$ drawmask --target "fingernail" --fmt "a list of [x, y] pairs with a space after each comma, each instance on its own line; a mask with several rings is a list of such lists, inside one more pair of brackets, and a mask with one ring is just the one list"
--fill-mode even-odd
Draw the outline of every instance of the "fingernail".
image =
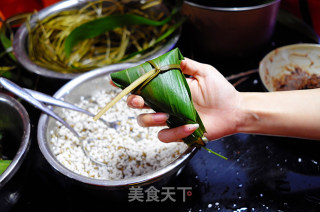
[[158, 123], [162, 123], [166, 121], [169, 117], [169, 114], [165, 113], [157, 113], [153, 114], [152, 118], [154, 122]]
[[188, 132], [192, 132], [199, 128], [199, 124], [189, 124], [187, 125], [186, 126], [185, 131]]
[[139, 107], [140, 106], [140, 102], [137, 98], [133, 98], [132, 101], [133, 102], [131, 102], [133, 107]]

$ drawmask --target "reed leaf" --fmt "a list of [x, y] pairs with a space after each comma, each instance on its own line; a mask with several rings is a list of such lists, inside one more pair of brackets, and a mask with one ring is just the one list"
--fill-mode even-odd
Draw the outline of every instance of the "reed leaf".
[[159, 37], [158, 37], [152, 45], [150, 45], [150, 47], [135, 52], [130, 54], [126, 57], [121, 60], [122, 61], [124, 61], [130, 58], [136, 56], [134, 55], [142, 54], [148, 51], [152, 48], [154, 48], [154, 46], [164, 40], [176, 31], [186, 20], [187, 19], [183, 18], [180, 20]]
[[20, 13], [7, 18], [5, 21], [4, 20], [0, 29], [0, 42], [4, 50], [0, 55], [0, 58], [8, 54], [12, 61], [15, 62], [17, 61], [12, 51], [12, 42], [14, 35], [14, 28], [15, 28], [25, 22], [26, 19], [29, 14], [27, 13]]
[[133, 14], [119, 14], [98, 18], [94, 20], [85, 23], [79, 26], [72, 31], [71, 32], [66, 39], [64, 48], [66, 57], [69, 57], [71, 53], [74, 46], [79, 42], [83, 40], [96, 37], [102, 34], [110, 31], [120, 27], [135, 25], [161, 26], [169, 22], [174, 14], [177, 12], [174, 9], [171, 15], [160, 21], [156, 21], [140, 16]]
[[124, 89], [130, 85], [143, 75], [155, 69], [159, 69], [160, 73], [145, 81], [136, 89], [131, 92], [141, 95], [144, 99], [146, 104], [155, 111], [168, 113], [170, 116], [167, 123], [170, 128], [181, 126], [187, 124], [199, 124], [199, 128], [191, 135], [183, 139], [186, 144], [191, 145], [197, 144], [203, 146], [205, 145], [202, 139], [203, 135], [206, 130], [193, 104], [191, 93], [185, 77], [180, 69], [180, 64], [183, 57], [178, 48], [177, 48], [159, 57], [135, 67], [130, 68], [119, 72], [112, 73], [111, 76], [113, 83], [122, 89]]
[[0, 30], [0, 42], [4, 49], [4, 52], [2, 52], [0, 57], [0, 59], [3, 55], [8, 54], [13, 61], [16, 61], [16, 59], [12, 52], [12, 44], [11, 40], [7, 37], [5, 29], [6, 22], [4, 22], [2, 28]]
[[[161, 3], [163, 1], [149, 1], [142, 3], [138, 1], [110, 1], [100, 0], [95, 1], [90, 1], [81, 8], [76, 10], [70, 10], [58, 12], [38, 21], [36, 25], [31, 28], [28, 20], [27, 25], [29, 32], [28, 51], [30, 59], [39, 66], [63, 73], [80, 73], [111, 64], [126, 62], [137, 62], [147, 55], [157, 51], [177, 30], [182, 23], [178, 21], [181, 17], [178, 15], [178, 8], [169, 13], [168, 7]], [[175, 25], [179, 22], [179, 26]]]

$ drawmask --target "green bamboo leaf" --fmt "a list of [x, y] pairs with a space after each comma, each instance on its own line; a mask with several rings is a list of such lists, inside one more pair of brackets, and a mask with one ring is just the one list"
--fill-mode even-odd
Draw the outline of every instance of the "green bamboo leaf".
[[10, 71], [14, 69], [15, 68], [17, 67], [15, 66], [0, 66], [0, 76], [1, 76]]
[[5, 171], [12, 161], [10, 160], [0, 160], [0, 175]]
[[25, 22], [27, 16], [29, 16], [29, 13], [20, 13], [7, 18], [4, 22], [3, 20], [2, 26], [0, 30], [0, 42], [2, 45], [4, 49], [4, 52], [0, 54], [2, 55], [0, 57], [1, 57], [4, 55], [8, 54], [11, 59], [15, 62], [16, 62], [16, 59], [12, 51], [12, 42], [14, 34], [14, 32], [13, 28]]
[[174, 14], [177, 13], [175, 9], [171, 14], [171, 15], [161, 21], [156, 21], [140, 16], [132, 14], [120, 14], [108, 16], [96, 19], [85, 23], [76, 28], [70, 33], [66, 39], [65, 43], [64, 50], [66, 54], [66, 57], [69, 57], [71, 53], [73, 48], [77, 43], [81, 41], [89, 38], [93, 38], [102, 34], [110, 31], [117, 28], [126, 26], [135, 25], [141, 25], [160, 26], [165, 24], [169, 22]]
[[[193, 104], [191, 93], [185, 77], [179, 68], [174, 69], [162, 72], [154, 78], [146, 85], [142, 88], [140, 94], [144, 99], [147, 105], [157, 112], [163, 112], [168, 113], [170, 117], [167, 122], [169, 127], [176, 127], [187, 124], [193, 124], [198, 123], [200, 127], [191, 135], [184, 139], [184, 142], [189, 145], [197, 144], [204, 145], [202, 138], [205, 131], [205, 128]], [[114, 83], [119, 87], [123, 89], [127, 87], [142, 75], [154, 69], [154, 68], [148, 61], [138, 66], [134, 67], [118, 72], [112, 73], [111, 77]], [[159, 67], [167, 67], [173, 64], [179, 65], [183, 59], [181, 52], [177, 48], [151, 61], [155, 64]]]
[[228, 160], [228, 158], [222, 155], [221, 155], [214, 151], [204, 146], [201, 147], [206, 150], [206, 151], [215, 155], [223, 159]]
[[[8, 54], [13, 61], [16, 61], [16, 59], [12, 52], [12, 44], [11, 40], [7, 37], [5, 31], [3, 26], [0, 31], [0, 40], [1, 44], [3, 47], [5, 52], [1, 53], [1, 57], [6, 54]], [[2, 23], [5, 24], [5, 23], [6, 22]]]
[[180, 20], [159, 37], [156, 40], [151, 46], [147, 48], [140, 51], [137, 51], [130, 54], [126, 57], [121, 60], [122, 61], [124, 61], [130, 59], [130, 58], [135, 56], [139, 54], [144, 54], [142, 53], [146, 52], [151, 49], [155, 47], [154, 46], [164, 40], [176, 31], [186, 20], [187, 19], [183, 18]]

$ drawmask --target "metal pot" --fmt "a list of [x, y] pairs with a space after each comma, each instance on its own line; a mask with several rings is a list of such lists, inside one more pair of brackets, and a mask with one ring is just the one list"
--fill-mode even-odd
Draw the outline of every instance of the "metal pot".
[[[63, 79], [67, 80], [72, 79], [82, 74], [80, 73], [60, 73], [38, 65], [29, 58], [28, 53], [28, 36], [29, 32], [26, 24], [22, 24], [17, 31], [14, 38], [13, 45], [13, 50], [16, 57], [19, 63], [25, 68], [29, 71], [44, 77], [58, 79]], [[59, 12], [74, 9], [78, 9], [84, 7], [89, 2], [80, 0], [69, 0], [67, 1], [62, 1], [54, 4], [41, 10], [37, 13], [32, 16], [30, 20], [30, 26], [31, 28], [35, 27], [39, 20], [43, 20], [49, 16]], [[147, 61], [151, 59], [155, 58], [165, 53], [173, 48], [179, 39], [180, 35], [180, 31], [178, 31], [168, 38], [167, 42], [160, 47], [153, 50], [148, 51], [142, 54], [140, 58], [141, 62]], [[116, 64], [110, 64], [105, 66], [116, 67]], [[166, 12], [167, 8], [163, 7]]]
[[212, 7], [201, 5], [188, 1], [184, 1], [182, 8], [182, 14], [187, 16], [192, 27], [190, 33], [192, 33], [196, 43], [209, 52], [215, 57], [222, 59], [227, 59], [246, 56], [253, 54], [267, 43], [270, 39], [273, 33], [280, 3], [280, 0], [274, 0], [274, 1], [256, 6], [242, 7]]
[[1, 143], [3, 147], [3, 151], [4, 155], [8, 156], [12, 161], [8, 167], [0, 176], [0, 199], [1, 211], [9, 211], [17, 202], [20, 196], [22, 189], [22, 183], [24, 179], [26, 179], [27, 170], [27, 166], [25, 162], [24, 162], [28, 152], [31, 143], [30, 134], [31, 127], [29, 117], [27, 112], [23, 106], [19, 102], [13, 98], [7, 95], [0, 93], [0, 131], [6, 134]]

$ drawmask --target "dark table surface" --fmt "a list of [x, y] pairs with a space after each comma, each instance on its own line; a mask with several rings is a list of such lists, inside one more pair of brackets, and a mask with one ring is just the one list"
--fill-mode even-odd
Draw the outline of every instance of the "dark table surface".
[[[209, 143], [207, 147], [226, 156], [229, 160], [224, 160], [211, 154], [204, 150], [200, 150], [191, 160], [177, 177], [168, 183], [168, 187], [174, 188], [174, 201], [169, 199], [163, 202], [130, 202], [126, 199], [118, 202], [103, 197], [97, 198], [73, 185], [61, 181], [56, 178], [57, 173], [51, 168], [42, 155], [38, 147], [36, 137], [36, 130], [39, 112], [25, 103], [33, 124], [32, 130], [33, 134], [32, 143], [27, 161], [29, 168], [29, 173], [26, 178], [19, 200], [12, 211], [108, 211], [112, 208], [118, 211], [126, 211], [134, 209], [152, 211], [287, 211], [320, 211], [320, 142], [307, 140], [281, 137], [243, 134], [232, 135]], [[257, 68], [260, 60], [269, 51], [277, 47], [292, 43], [305, 42], [316, 42], [308, 37], [298, 33], [278, 23], [271, 42], [259, 53], [231, 64], [218, 62], [203, 52], [194, 49], [192, 42], [183, 32], [178, 45], [184, 55], [190, 58], [216, 66], [225, 76], [247, 70]], [[50, 80], [37, 77], [31, 74], [28, 78], [37, 83], [37, 89], [52, 95], [64, 82], [58, 83]], [[257, 74], [251, 74], [248, 79], [237, 86], [238, 91], [265, 91]], [[188, 188], [188, 192], [183, 193], [181, 188]]]

